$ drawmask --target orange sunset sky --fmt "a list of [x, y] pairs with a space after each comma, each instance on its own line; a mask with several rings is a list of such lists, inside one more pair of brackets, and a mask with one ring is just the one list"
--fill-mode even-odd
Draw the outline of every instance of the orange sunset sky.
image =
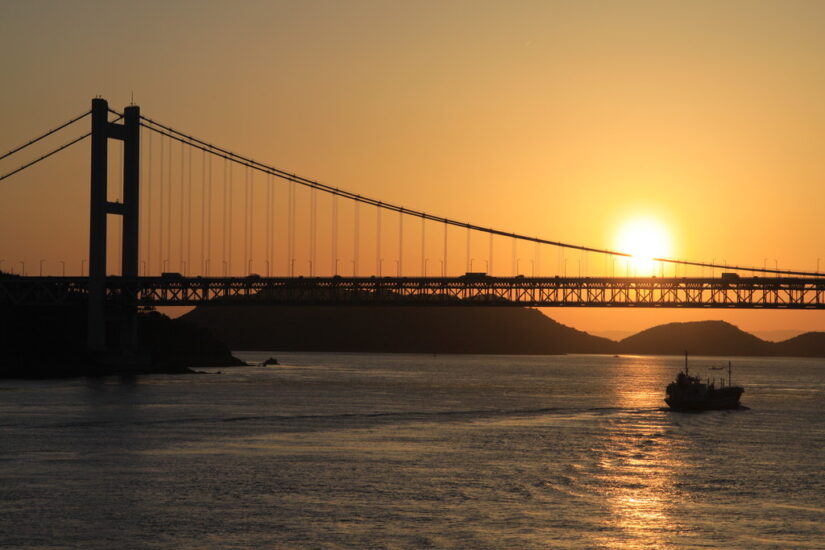
[[[8, 1], [0, 3], [0, 121], [0, 154], [83, 111], [97, 94], [119, 110], [133, 99], [145, 115], [280, 168], [360, 194], [484, 226], [601, 248], [627, 248], [620, 235], [629, 224], [648, 223], [667, 256], [690, 260], [814, 271], [825, 268], [825, 164], [825, 2], [731, 1], [428, 2]], [[88, 245], [88, 140], [21, 174], [0, 182], [0, 270], [80, 274]], [[667, 321], [725, 319], [751, 332], [825, 330], [825, 312], [549, 309], [544, 312], [559, 321], [590, 332], [634, 331]], [[232, 177], [236, 212], [230, 258], [234, 272], [263, 272], [267, 258], [274, 273], [288, 269], [283, 254], [286, 184], [272, 183], [274, 258], [267, 257], [264, 177], [256, 175], [251, 244], [244, 240], [244, 173], [238, 168]], [[389, 241], [375, 250], [375, 210], [361, 209], [360, 275], [374, 274], [379, 263], [385, 274], [421, 275], [420, 227], [411, 221], [403, 228], [411, 249], [398, 258], [398, 219], [386, 213], [381, 226]], [[518, 273], [605, 275], [622, 268], [603, 258], [542, 247], [537, 268], [534, 246], [525, 244], [516, 249]], [[176, 216], [169, 231], [174, 237], [164, 256], [162, 236], [142, 234], [143, 269], [183, 271], [177, 238], [185, 233]], [[489, 238], [473, 235], [468, 266], [465, 234], [457, 229], [449, 238], [449, 272], [489, 270]], [[317, 275], [335, 272], [330, 234], [331, 198], [318, 196]], [[351, 274], [353, 210], [340, 203], [339, 273]], [[33, 152], [0, 161], [0, 174], [87, 130], [88, 119]], [[201, 157], [196, 156], [192, 248], [200, 265]], [[494, 241], [493, 275], [513, 274], [510, 241]], [[427, 262], [433, 275], [442, 256], [443, 235], [435, 225], [427, 228]], [[296, 232], [296, 274], [309, 272], [308, 232]], [[216, 264], [224, 246], [223, 234], [211, 240]], [[214, 163], [215, 185], [223, 184], [223, 164]], [[176, 213], [188, 200], [175, 194], [170, 207]], [[152, 144], [155, 161], [164, 145], [156, 135]], [[298, 191], [297, 209], [305, 209], [310, 198]], [[158, 168], [145, 172], [157, 186], [162, 176]]]

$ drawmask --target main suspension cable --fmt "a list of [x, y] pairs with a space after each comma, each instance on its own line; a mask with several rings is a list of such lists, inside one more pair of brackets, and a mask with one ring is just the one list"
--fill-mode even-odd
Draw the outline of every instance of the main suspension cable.
[[0, 156], [0, 160], [4, 159], [9, 156], [28, 147], [65, 128], [89, 115], [92, 111], [90, 110], [81, 114], [35, 138], [18, 147], [15, 148]]
[[[624, 257], [631, 257], [631, 254], [550, 240], [494, 229], [446, 218], [384, 202], [321, 183], [274, 167], [211, 144], [142, 116], [140, 118], [148, 123], [143, 126], [169, 138], [184, 142], [193, 147], [241, 165], [249, 167], [304, 186], [320, 190], [358, 202], [416, 217], [482, 232], [548, 245], [587, 251]], [[657, 258], [656, 261], [684, 262], [680, 260]]]
[[90, 136], [91, 132], [85, 134], [41, 156], [34, 160], [23, 165], [12, 171], [0, 176], [0, 181], [12, 176], [42, 161], [67, 148], [77, 143]]
[[[77, 143], [90, 136], [93, 133], [90, 131], [82, 135], [29, 162], [12, 171], [0, 176], [0, 181], [5, 179], [42, 161], [67, 148]], [[88, 112], [59, 127], [49, 132], [50, 134], [76, 121], [81, 119], [88, 114]], [[123, 115], [115, 112], [118, 116], [110, 122], [115, 122], [121, 119]], [[29, 143], [30, 144], [35, 142], [45, 136], [45, 135]], [[3, 158], [14, 152], [6, 154]], [[18, 148], [18, 150], [22, 148], [28, 145]]]
[[[619, 257], [630, 258], [634, 255], [628, 253], [550, 240], [476, 225], [430, 214], [426, 212], [411, 209], [363, 196], [309, 179], [274, 167], [241, 155], [199, 139], [141, 115], [143, 126], [161, 135], [186, 143], [190, 146], [241, 165], [248, 166], [259, 171], [273, 175], [282, 179], [349, 199], [359, 203], [368, 204], [380, 208], [453, 226], [528, 242]], [[658, 257], [650, 259], [653, 261], [686, 266], [786, 275], [793, 275], [811, 277], [825, 277], [825, 273], [802, 271], [771, 269], [763, 267], [728, 265]]]

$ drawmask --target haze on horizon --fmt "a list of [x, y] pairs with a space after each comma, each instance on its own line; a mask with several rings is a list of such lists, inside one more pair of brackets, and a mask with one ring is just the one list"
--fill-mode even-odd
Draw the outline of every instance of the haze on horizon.
[[[825, 34], [825, 4], [812, 1], [770, 2], [418, 2], [410, 4], [310, 2], [20, 2], [0, 4], [0, 51], [5, 81], [0, 103], [0, 151], [4, 152], [88, 107], [90, 98], [101, 94], [117, 109], [134, 99], [145, 114], [284, 169], [361, 194], [481, 225], [601, 248], [614, 248], [622, 228], [634, 220], [651, 219], [665, 228], [672, 257], [813, 271], [825, 265], [825, 228], [820, 220], [825, 193], [821, 153], [825, 138]], [[76, 273], [87, 254], [88, 148], [84, 144], [0, 185], [0, 269], [24, 262], [31, 273], [43, 258], [48, 272], [59, 273], [61, 259]], [[639, 330], [668, 321], [724, 319], [750, 331], [825, 330], [825, 312], [553, 309], [547, 315], [586, 331]], [[609, 262], [570, 254], [544, 259], [546, 275], [563, 268], [574, 275], [581, 259], [591, 271], [610, 271]], [[458, 267], [466, 262], [460, 244], [449, 260]], [[529, 246], [519, 251], [522, 267], [534, 256]], [[478, 241], [478, 258], [485, 258], [486, 243]], [[17, 166], [0, 162], [0, 173]]]

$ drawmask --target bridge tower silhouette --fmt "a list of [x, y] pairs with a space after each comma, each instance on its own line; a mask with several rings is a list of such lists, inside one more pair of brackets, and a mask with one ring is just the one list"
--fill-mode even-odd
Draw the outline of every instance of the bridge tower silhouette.
[[[91, 351], [102, 352], [106, 350], [106, 312], [107, 218], [109, 214], [122, 216], [123, 220], [121, 262], [122, 276], [126, 281], [138, 277], [139, 255], [140, 151], [140, 106], [131, 105], [125, 108], [122, 123], [110, 122], [108, 102], [100, 97], [92, 101], [91, 116], [91, 166], [89, 258], [88, 333], [87, 347]], [[110, 138], [123, 142], [123, 202], [108, 202], [108, 148]], [[137, 304], [124, 301], [121, 305], [121, 345], [124, 353], [133, 352], [137, 350]]]

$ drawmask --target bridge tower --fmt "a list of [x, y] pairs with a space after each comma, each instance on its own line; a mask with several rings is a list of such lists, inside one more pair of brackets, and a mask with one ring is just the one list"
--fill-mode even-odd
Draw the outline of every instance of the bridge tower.
[[[92, 100], [91, 119], [91, 167], [88, 320], [88, 335], [87, 346], [90, 351], [101, 352], [106, 351], [106, 294], [107, 214], [123, 216], [122, 247], [122, 277], [126, 283], [137, 278], [139, 262], [139, 196], [140, 142], [140, 107], [132, 105], [124, 108], [123, 124], [108, 121], [109, 111], [107, 100], [96, 98]], [[108, 202], [108, 139], [122, 140], [123, 144], [123, 202]], [[137, 347], [137, 309], [134, 303], [124, 303], [121, 332], [123, 352], [134, 352]]]

